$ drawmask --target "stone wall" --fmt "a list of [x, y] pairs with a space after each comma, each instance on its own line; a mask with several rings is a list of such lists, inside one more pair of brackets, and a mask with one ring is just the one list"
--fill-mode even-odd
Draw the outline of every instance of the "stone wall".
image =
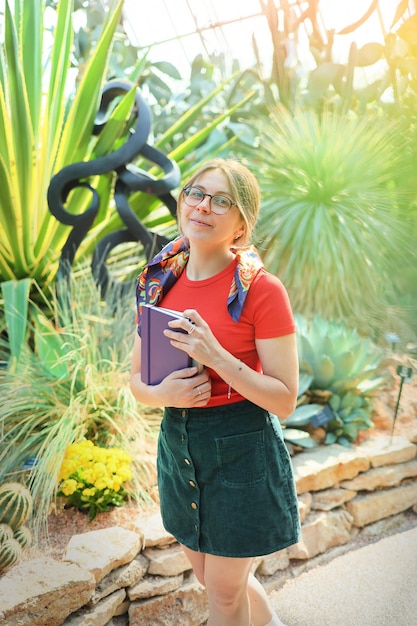
[[[72, 538], [61, 561], [45, 558], [19, 563], [0, 578], [0, 625], [5, 626], [158, 626], [199, 626], [207, 620], [207, 603], [204, 590], [194, 578], [187, 559], [174, 539], [164, 531], [159, 515], [145, 521], [137, 518], [131, 529], [116, 527], [83, 533]], [[294, 564], [310, 563], [317, 555], [324, 555], [337, 546], [347, 546], [364, 530], [411, 509], [417, 513], [417, 446], [403, 438], [386, 436], [350, 449], [335, 445], [314, 449], [295, 456], [293, 462], [302, 522], [302, 539], [297, 545], [268, 556], [257, 558], [253, 569], [269, 592], [289, 576]]]

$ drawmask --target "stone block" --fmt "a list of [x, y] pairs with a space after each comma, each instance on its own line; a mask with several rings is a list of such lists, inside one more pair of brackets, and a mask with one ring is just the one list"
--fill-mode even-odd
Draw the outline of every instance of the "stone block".
[[121, 589], [106, 597], [91, 608], [82, 609], [71, 615], [63, 622], [62, 626], [106, 626], [111, 619], [115, 616], [119, 607], [123, 602], [126, 596], [126, 592]]
[[357, 495], [357, 492], [353, 490], [341, 488], [336, 488], [334, 489], [330, 489], [314, 493], [312, 499], [312, 509], [317, 510], [328, 511], [337, 508], [353, 498]]
[[373, 468], [377, 467], [407, 462], [415, 459], [417, 451], [417, 446], [406, 439], [398, 436], [392, 437], [387, 434], [387, 436], [370, 440], [360, 446], [361, 452], [367, 455]]
[[364, 495], [359, 495], [345, 505], [353, 517], [353, 522], [355, 526], [362, 527], [379, 520], [399, 513], [408, 509], [417, 504], [417, 483], [412, 483], [395, 488], [383, 490]]
[[174, 592], [164, 596], [160, 596], [143, 601], [135, 601], [131, 603], [129, 610], [129, 626], [197, 626], [204, 623], [208, 617], [208, 605], [207, 598], [204, 587], [197, 582], [185, 583], [181, 588]]
[[405, 479], [409, 478], [413, 478], [417, 476], [417, 460], [413, 460], [408, 462], [395, 465], [390, 465], [381, 467], [373, 468], [364, 473], [359, 475], [351, 480], [342, 482], [341, 485], [343, 488], [352, 489], [358, 491], [373, 491], [377, 489], [382, 488], [397, 486]]
[[297, 455], [293, 458], [293, 464], [297, 493], [301, 494], [308, 491], [317, 491], [333, 487], [343, 480], [352, 479], [361, 472], [368, 470], [370, 466], [370, 462], [365, 453], [358, 449], [349, 449], [337, 444], [321, 447], [306, 451], [301, 454]]
[[148, 573], [150, 574], [162, 576], [174, 576], [191, 569], [192, 565], [179, 544], [176, 544], [168, 548], [162, 550], [155, 548], [149, 548], [145, 550], [143, 554], [149, 561]]
[[139, 535], [135, 532], [117, 526], [115, 527], [102, 529], [88, 532], [73, 536], [69, 542], [62, 560], [78, 564], [79, 566], [92, 572], [97, 582], [101, 581], [109, 572], [119, 567], [132, 561], [137, 555], [141, 546], [141, 541]]
[[258, 574], [262, 576], [273, 576], [276, 572], [284, 570], [288, 567], [290, 562], [288, 554], [288, 549], [284, 549], [265, 556], [262, 561], [256, 572]]
[[324, 552], [332, 547], [348, 543], [351, 537], [351, 533], [353, 518], [349, 511], [340, 509], [326, 513], [312, 514], [310, 522], [308, 519], [302, 527], [300, 542], [287, 548], [289, 559], [295, 559], [306, 560]]
[[5, 626], [56, 626], [63, 623], [69, 615], [89, 602], [95, 588], [95, 580], [93, 575], [88, 571], [81, 568], [76, 564], [60, 562], [47, 558], [40, 558], [18, 564], [0, 579], [0, 625]]
[[149, 564], [147, 559], [143, 555], [138, 555], [135, 559], [128, 564], [120, 567], [112, 571], [99, 582], [91, 600], [91, 604], [95, 604], [106, 596], [122, 588], [130, 587], [136, 584], [142, 579], [146, 572]]
[[137, 584], [132, 587], [128, 590], [128, 595], [131, 601], [139, 599], [143, 599], [166, 594], [176, 590], [184, 583], [184, 575], [180, 574], [175, 576], [168, 576], [164, 577], [160, 576], [148, 576]]
[[176, 542], [175, 538], [165, 530], [162, 521], [161, 515], [158, 513], [150, 517], [143, 519], [139, 517], [134, 521], [133, 529], [138, 531], [143, 537], [144, 547], [162, 546], [171, 544]]

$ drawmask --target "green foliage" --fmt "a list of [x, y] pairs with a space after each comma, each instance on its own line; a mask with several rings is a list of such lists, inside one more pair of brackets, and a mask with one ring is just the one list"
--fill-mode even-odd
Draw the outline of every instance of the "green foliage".
[[31, 546], [32, 540], [32, 534], [30, 530], [27, 526], [23, 525], [16, 529], [14, 534], [14, 538], [18, 541], [23, 550]]
[[[12, 281], [30, 277], [44, 292], [55, 278], [61, 251], [69, 235], [69, 228], [51, 215], [47, 203], [47, 191], [52, 176], [69, 164], [92, 161], [109, 153], [127, 141], [131, 128], [133, 89], [109, 113], [105, 124], [98, 137], [93, 131], [113, 44], [117, 43], [123, 2], [99, 3], [98, 11], [88, 11], [87, 27], [92, 39], [79, 52], [86, 55], [79, 60], [76, 78], [70, 73], [73, 57], [73, 1], [63, 0], [57, 4], [56, 21], [52, 28], [52, 49], [46, 36], [44, 3], [16, 0], [13, 12], [7, 2], [5, 17], [5, 40], [0, 53], [0, 128], [4, 140], [0, 147], [0, 281]], [[175, 111], [173, 127], [158, 134], [158, 147], [179, 160], [184, 179], [194, 164], [194, 159], [208, 158], [228, 146], [231, 136], [215, 130], [225, 122], [239, 104], [234, 101], [233, 106], [220, 108], [213, 114], [205, 108], [226, 86], [218, 83], [184, 111]], [[91, 254], [102, 237], [125, 226], [117, 212], [113, 209], [112, 194], [116, 172], [110, 172], [88, 181], [100, 196], [100, 208], [92, 228], [78, 251], [78, 260]], [[157, 230], [168, 237], [175, 235], [176, 221], [158, 197], [136, 192], [129, 199], [134, 211], [147, 228]], [[88, 206], [92, 195], [85, 188], [69, 194], [65, 207], [69, 214], [82, 215]], [[161, 174], [158, 168], [140, 157], [134, 165], [157, 177]], [[132, 76], [144, 70], [144, 62], [136, 60]], [[77, 4], [75, 8], [81, 11], [87, 7]], [[77, 33], [79, 43], [82, 28]], [[198, 123], [204, 112], [204, 121]]]
[[386, 377], [380, 373], [382, 353], [369, 338], [361, 337], [356, 330], [349, 328], [342, 322], [329, 322], [316, 315], [309, 324], [302, 316], [296, 315], [297, 343], [299, 356], [300, 372], [310, 377], [309, 389], [307, 397], [310, 404], [298, 407], [295, 413], [286, 420], [286, 426], [290, 427], [297, 426], [301, 428], [312, 423], [312, 419], [323, 409], [323, 401], [329, 405], [334, 416], [325, 426], [327, 432], [326, 443], [338, 442], [347, 445], [356, 440], [360, 430], [373, 428], [371, 416], [373, 408], [372, 396], [386, 384]]
[[0, 279], [4, 281], [32, 277], [40, 284], [48, 284], [54, 276], [58, 254], [68, 235], [68, 227], [52, 218], [47, 205], [47, 190], [52, 174], [66, 164], [88, 158], [91, 133], [107, 65], [109, 51], [122, 6], [122, 0], [107, 13], [99, 41], [85, 68], [84, 75], [75, 93], [71, 93], [69, 75], [70, 59], [73, 32], [71, 19], [73, 4], [70, 0], [63, 0], [59, 3], [56, 23], [53, 33], [53, 45], [50, 51], [45, 41], [44, 18], [44, 3], [16, 0], [12, 11], [8, 1], [5, 8], [5, 36], [0, 55], [0, 128], [3, 139], [0, 148]]
[[[392, 23], [387, 26], [383, 23], [379, 0], [373, 0], [364, 7], [363, 14], [353, 24], [348, 24], [337, 32], [326, 27], [326, 12], [321, 10], [320, 0], [302, 5], [296, 0], [291, 0], [277, 4], [276, 0], [262, 0], [261, 7], [270, 31], [273, 48], [273, 61], [270, 76], [265, 76], [263, 60], [258, 57], [256, 66], [251, 73], [254, 82], [264, 86], [264, 102], [269, 107], [279, 103], [293, 113], [300, 105], [319, 110], [330, 107], [334, 111], [364, 113], [371, 107], [383, 107], [388, 111], [394, 110], [398, 113], [401, 108], [416, 108], [416, 70], [415, 37], [417, 20], [412, 0], [399, 1]], [[340, 42], [374, 17], [379, 18], [383, 42], [369, 41], [360, 47], [353, 41], [350, 45], [348, 59], [344, 62], [334, 58], [341, 55], [334, 52], [335, 42]], [[363, 77], [368, 68], [372, 78], [364, 84]], [[314, 68], [308, 71], [307, 66]]]
[[30, 337], [15, 366], [0, 371], [0, 393], [3, 400], [0, 407], [0, 429], [3, 435], [0, 445], [0, 482], [9, 474], [20, 471], [28, 457], [35, 457], [35, 463], [26, 477], [36, 503], [33, 519], [35, 537], [45, 530], [50, 505], [57, 491], [58, 475], [66, 449], [72, 443], [86, 437], [101, 447], [120, 447], [132, 457], [132, 490], [134, 498], [149, 500], [149, 488], [155, 481], [153, 447], [159, 424], [158, 415], [147, 415], [132, 396], [129, 387], [130, 360], [135, 330], [135, 315], [134, 296], [115, 293], [115, 298], [102, 303], [92, 276], [80, 270], [75, 272], [69, 285], [65, 287], [66, 298], [58, 298], [55, 289], [48, 300], [44, 299], [42, 313], [32, 301], [29, 311]]
[[31, 518], [33, 508], [33, 499], [30, 490], [23, 484], [16, 482], [6, 482], [0, 485], [0, 522], [10, 525], [14, 532]]
[[411, 176], [410, 164], [404, 159], [404, 151], [398, 136], [399, 124], [384, 117], [371, 115], [353, 118], [330, 113], [318, 114], [310, 110], [300, 111], [294, 116], [278, 108], [269, 120], [259, 120], [260, 141], [258, 149], [249, 153], [258, 172], [263, 199], [256, 239], [268, 269], [280, 276], [289, 291], [294, 309], [306, 316], [318, 314], [327, 319], [343, 320], [367, 333], [384, 333], [394, 323], [398, 313], [390, 308], [389, 298], [390, 286], [395, 280], [395, 266], [402, 267], [406, 261], [415, 268], [417, 261], [413, 230], [409, 228], [412, 195], [407, 197], [397, 183], [398, 171], [408, 171]]
[[16, 564], [20, 557], [22, 553], [22, 548], [19, 542], [15, 538], [11, 538], [3, 542], [0, 546], [0, 572], [4, 571], [9, 568]]
[[24, 279], [19, 281], [6, 281], [1, 283], [0, 287], [3, 295], [5, 320], [7, 326], [8, 342], [8, 346], [12, 363], [16, 363], [27, 338], [27, 323], [28, 301], [31, 279]]
[[9, 539], [13, 538], [14, 534], [13, 530], [9, 524], [1, 523], [0, 524], [0, 546], [5, 541]]

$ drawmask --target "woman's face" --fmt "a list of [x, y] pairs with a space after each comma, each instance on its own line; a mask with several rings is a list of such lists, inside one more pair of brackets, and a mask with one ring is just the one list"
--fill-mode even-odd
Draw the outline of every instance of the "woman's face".
[[[228, 250], [244, 232], [245, 228], [244, 221], [237, 206], [233, 203], [227, 212], [219, 215], [213, 212], [211, 208], [211, 198], [207, 195], [193, 208], [186, 203], [187, 197], [183, 191], [179, 207], [179, 221], [182, 232], [191, 242], [209, 243], [213, 246], [223, 246]], [[203, 194], [218, 195], [224, 196], [230, 200], [235, 201], [231, 193], [227, 178], [220, 169], [210, 169], [203, 173], [193, 182], [193, 186], [200, 190]]]

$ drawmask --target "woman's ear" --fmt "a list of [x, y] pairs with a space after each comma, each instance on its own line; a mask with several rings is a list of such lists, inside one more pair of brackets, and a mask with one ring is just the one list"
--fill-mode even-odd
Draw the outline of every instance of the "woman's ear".
[[243, 226], [235, 235], [233, 239], [234, 242], [236, 242], [240, 239], [244, 238], [245, 234], [245, 230], [246, 230]]

